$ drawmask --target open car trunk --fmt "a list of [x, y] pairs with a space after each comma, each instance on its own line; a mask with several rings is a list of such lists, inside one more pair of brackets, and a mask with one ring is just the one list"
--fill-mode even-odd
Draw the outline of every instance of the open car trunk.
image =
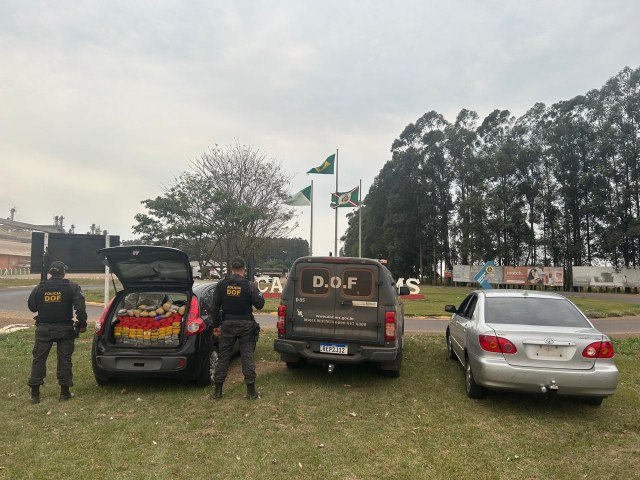
[[184, 324], [188, 313], [189, 297], [189, 292], [135, 292], [126, 294], [120, 293], [109, 314], [108, 333], [107, 342], [112, 345], [127, 347], [159, 347], [163, 348], [179, 346], [182, 340]]

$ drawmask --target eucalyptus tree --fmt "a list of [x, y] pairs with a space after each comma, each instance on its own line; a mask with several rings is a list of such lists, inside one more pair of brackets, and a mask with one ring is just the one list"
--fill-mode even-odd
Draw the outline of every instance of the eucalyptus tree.
[[523, 260], [524, 242], [529, 236], [524, 210], [524, 202], [520, 190], [520, 178], [516, 163], [518, 145], [513, 136], [513, 130], [515, 119], [508, 110], [494, 110], [483, 121], [477, 130], [480, 142], [479, 153], [486, 163], [488, 179], [487, 194], [487, 203], [489, 216], [487, 226], [490, 232], [494, 233], [494, 244], [491, 251], [486, 252], [487, 258], [496, 258], [501, 265], [517, 265]]
[[602, 244], [614, 263], [620, 263], [626, 266], [637, 266], [640, 262], [640, 225], [638, 221], [640, 212], [640, 68], [633, 70], [626, 67], [602, 87], [599, 92], [599, 112], [604, 119], [599, 137], [602, 152], [605, 152], [611, 174], [609, 187], [612, 194], [610, 201], [613, 208], [609, 217], [610, 221]]
[[589, 100], [584, 96], [577, 96], [570, 100], [559, 102], [551, 106], [549, 115], [552, 122], [548, 130], [549, 151], [554, 160], [554, 174], [558, 184], [563, 216], [562, 229], [564, 248], [564, 265], [569, 267], [582, 265], [590, 262], [591, 250], [593, 244], [592, 231], [596, 217], [593, 197], [594, 183], [593, 179], [594, 171], [595, 133], [589, 121]]
[[[543, 103], [537, 103], [521, 117], [516, 121], [513, 131], [514, 138], [518, 146], [516, 153], [516, 167], [520, 178], [519, 187], [519, 193], [523, 196], [527, 206], [528, 236], [525, 242], [527, 251], [526, 256], [523, 260], [523, 265], [534, 265], [540, 263], [550, 265], [543, 246], [541, 263], [539, 257], [539, 243], [544, 244], [544, 237], [547, 232], [545, 218], [544, 190], [551, 187], [544, 182], [550, 178], [545, 178], [544, 171], [546, 152], [546, 147], [544, 139], [545, 126], [544, 119], [546, 107]], [[540, 238], [535, 232], [541, 231]]]
[[445, 127], [446, 141], [446, 150], [452, 170], [455, 211], [455, 220], [452, 224], [457, 236], [456, 248], [457, 255], [461, 264], [477, 263], [486, 258], [485, 253], [489, 250], [490, 238], [485, 227], [487, 222], [486, 205], [486, 185], [487, 181], [485, 164], [482, 156], [478, 155], [477, 148], [478, 137], [476, 132], [478, 116], [476, 112], [463, 109], [459, 113], [454, 124]]

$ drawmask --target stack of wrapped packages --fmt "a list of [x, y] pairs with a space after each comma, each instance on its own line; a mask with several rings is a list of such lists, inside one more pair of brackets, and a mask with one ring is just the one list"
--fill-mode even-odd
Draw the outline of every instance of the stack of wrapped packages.
[[113, 333], [116, 344], [136, 346], [175, 346], [179, 345], [182, 322], [186, 306], [174, 304], [169, 300], [161, 305], [147, 305], [143, 303], [138, 305], [134, 308], [123, 308], [118, 311]]

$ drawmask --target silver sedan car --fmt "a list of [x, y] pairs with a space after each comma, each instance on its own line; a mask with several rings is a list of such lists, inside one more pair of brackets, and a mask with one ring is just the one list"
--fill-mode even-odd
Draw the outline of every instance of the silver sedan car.
[[614, 359], [614, 349], [610, 339], [596, 329], [574, 304], [561, 295], [534, 291], [498, 290], [478, 290], [469, 294], [457, 308], [453, 305], [446, 305], [445, 310], [453, 314], [446, 330], [447, 355], [451, 359], [458, 359], [466, 369], [466, 393], [471, 398], [482, 398], [488, 390], [511, 390], [525, 392], [582, 397], [591, 405], [600, 405], [604, 399], [615, 392], [619, 376]]

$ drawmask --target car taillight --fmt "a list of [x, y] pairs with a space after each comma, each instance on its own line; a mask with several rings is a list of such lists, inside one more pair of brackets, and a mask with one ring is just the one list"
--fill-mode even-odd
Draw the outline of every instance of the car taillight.
[[395, 341], [396, 335], [396, 312], [392, 311], [385, 312], [385, 342], [390, 342]]
[[494, 335], [479, 335], [479, 343], [481, 348], [486, 351], [496, 353], [511, 354], [515, 354], [517, 351], [517, 349], [513, 343], [506, 339], [502, 337], [498, 337]]
[[614, 355], [614, 348], [612, 342], [608, 341], [601, 342], [595, 342], [590, 344], [584, 349], [582, 353], [583, 357], [588, 358], [612, 358]]
[[107, 304], [104, 309], [99, 319], [95, 322], [94, 329], [94, 335], [100, 336], [104, 333], [105, 323], [106, 318], [112, 304], [116, 297], [113, 297]]
[[194, 294], [191, 298], [190, 306], [186, 326], [186, 335], [191, 336], [195, 335], [205, 330], [206, 326], [204, 322], [199, 315], [199, 307], [197, 299]]
[[278, 334], [284, 335], [286, 332], [286, 321], [285, 323], [286, 315], [286, 306], [284, 305], [279, 305], [277, 311], [278, 315], [277, 326]]

